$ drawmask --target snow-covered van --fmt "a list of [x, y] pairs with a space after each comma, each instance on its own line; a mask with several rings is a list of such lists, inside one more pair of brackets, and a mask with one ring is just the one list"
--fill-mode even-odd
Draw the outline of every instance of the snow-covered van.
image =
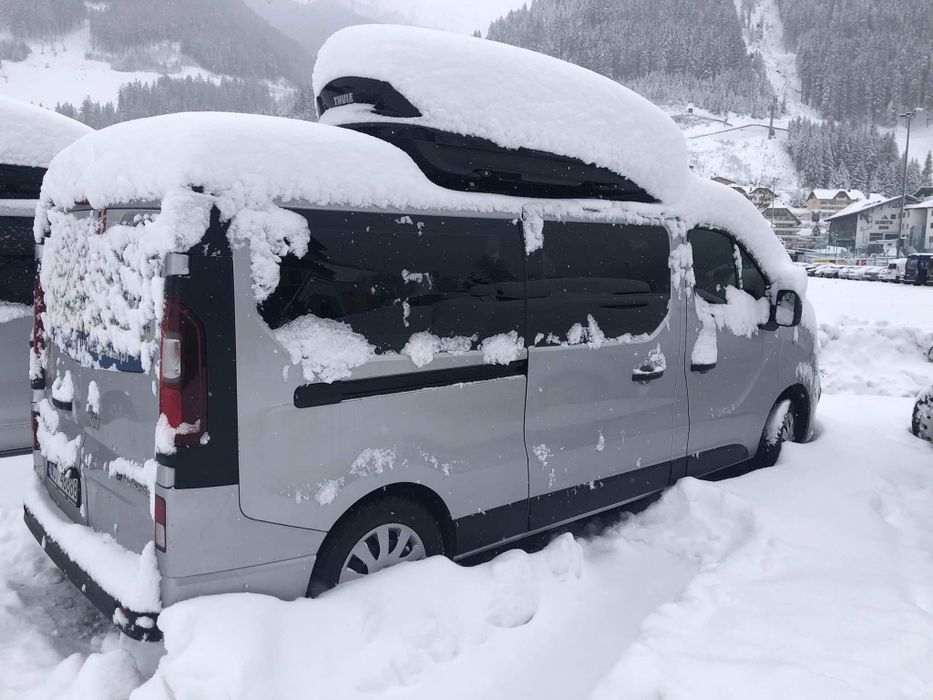
[[0, 454], [27, 452], [34, 446], [29, 425], [31, 389], [24, 370], [28, 363], [28, 338], [32, 328], [32, 311], [35, 271], [33, 221], [43, 175], [54, 154], [91, 130], [83, 125], [45, 109], [0, 96]]
[[394, 564], [439, 554], [459, 559], [658, 492], [684, 476], [704, 476], [751, 459], [773, 464], [783, 439], [806, 440], [819, 396], [812, 310], [805, 299], [806, 275], [791, 262], [765, 220], [742, 195], [690, 173], [682, 133], [662, 112], [622, 86], [575, 66], [508, 46], [425, 30], [382, 26], [341, 31], [322, 49], [315, 75], [322, 124], [248, 115], [179, 114], [120, 124], [87, 136], [57, 157], [45, 177], [35, 230], [41, 262], [34, 365], [45, 388], [36, 401], [36, 481], [26, 497], [26, 522], [54, 561], [125, 633], [158, 639], [158, 612], [179, 600], [212, 593], [250, 590], [289, 599], [311, 595]]

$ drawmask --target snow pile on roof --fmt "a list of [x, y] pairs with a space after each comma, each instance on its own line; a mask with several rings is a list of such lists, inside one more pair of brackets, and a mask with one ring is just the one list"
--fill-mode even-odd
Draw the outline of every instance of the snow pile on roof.
[[4, 164], [37, 167], [46, 167], [59, 151], [93, 130], [83, 124], [47, 109], [6, 97], [0, 96], [0, 164]]
[[864, 199], [864, 195], [860, 190], [854, 189], [832, 189], [818, 188], [811, 191], [817, 199], [833, 199], [840, 193], [842, 193], [852, 200], [859, 200]]
[[[422, 113], [421, 118], [390, 119], [488, 139], [502, 147], [535, 149], [575, 158], [612, 170], [630, 179], [660, 201], [671, 201], [679, 195], [689, 172], [685, 137], [672, 120], [658, 107], [615, 81], [572, 64], [539, 53], [491, 41], [420, 28], [383, 25], [363, 25], [346, 28], [332, 35], [319, 52], [312, 79], [317, 95], [332, 80], [347, 77], [363, 77], [387, 81]], [[385, 121], [362, 105], [352, 104], [325, 111], [321, 121], [334, 124]]]

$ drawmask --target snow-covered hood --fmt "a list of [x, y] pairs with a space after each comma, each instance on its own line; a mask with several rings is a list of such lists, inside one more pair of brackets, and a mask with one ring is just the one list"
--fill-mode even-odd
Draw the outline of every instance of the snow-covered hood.
[[[447, 132], [482, 137], [504, 148], [529, 148], [566, 156], [604, 167], [630, 179], [660, 201], [671, 201], [680, 194], [689, 176], [686, 142], [682, 132], [662, 110], [641, 96], [610, 79], [576, 65], [535, 52], [501, 43], [427, 29], [386, 25], [363, 25], [346, 28], [332, 35], [319, 52], [312, 79], [317, 96], [331, 80], [353, 76], [386, 81], [414, 105], [423, 116], [393, 121], [426, 125]], [[320, 117], [324, 123], [342, 124], [381, 120], [363, 105], [349, 105], [330, 109]]]
[[34, 167], [46, 167], [58, 152], [78, 139], [92, 131], [89, 127], [50, 110], [9, 98], [0, 96], [0, 164]]

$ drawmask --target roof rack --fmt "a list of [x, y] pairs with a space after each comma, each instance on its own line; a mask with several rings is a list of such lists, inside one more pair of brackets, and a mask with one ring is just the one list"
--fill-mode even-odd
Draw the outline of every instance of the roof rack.
[[373, 106], [371, 112], [381, 116], [403, 118], [413, 118], [422, 116], [419, 110], [414, 106], [388, 82], [369, 78], [351, 76], [334, 80], [327, 84], [316, 98], [318, 116], [322, 115], [330, 109], [351, 104], [364, 104]]
[[34, 200], [39, 198], [42, 181], [47, 168], [4, 164], [0, 163], [0, 199]]
[[449, 133], [428, 127], [386, 122], [343, 124], [347, 128], [362, 132], [392, 144], [404, 151], [413, 159], [429, 180], [442, 187], [454, 190], [539, 198], [573, 198], [654, 203], [658, 201], [632, 181], [608, 169], [585, 163], [577, 159], [525, 148], [508, 149], [482, 138]]

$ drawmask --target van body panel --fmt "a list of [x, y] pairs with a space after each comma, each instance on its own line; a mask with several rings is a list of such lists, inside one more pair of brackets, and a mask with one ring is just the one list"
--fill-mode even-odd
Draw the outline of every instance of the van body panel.
[[32, 445], [32, 437], [30, 425], [30, 408], [31, 390], [27, 371], [28, 367], [29, 340], [32, 329], [33, 318], [31, 314], [0, 323], [0, 453], [30, 449]]

